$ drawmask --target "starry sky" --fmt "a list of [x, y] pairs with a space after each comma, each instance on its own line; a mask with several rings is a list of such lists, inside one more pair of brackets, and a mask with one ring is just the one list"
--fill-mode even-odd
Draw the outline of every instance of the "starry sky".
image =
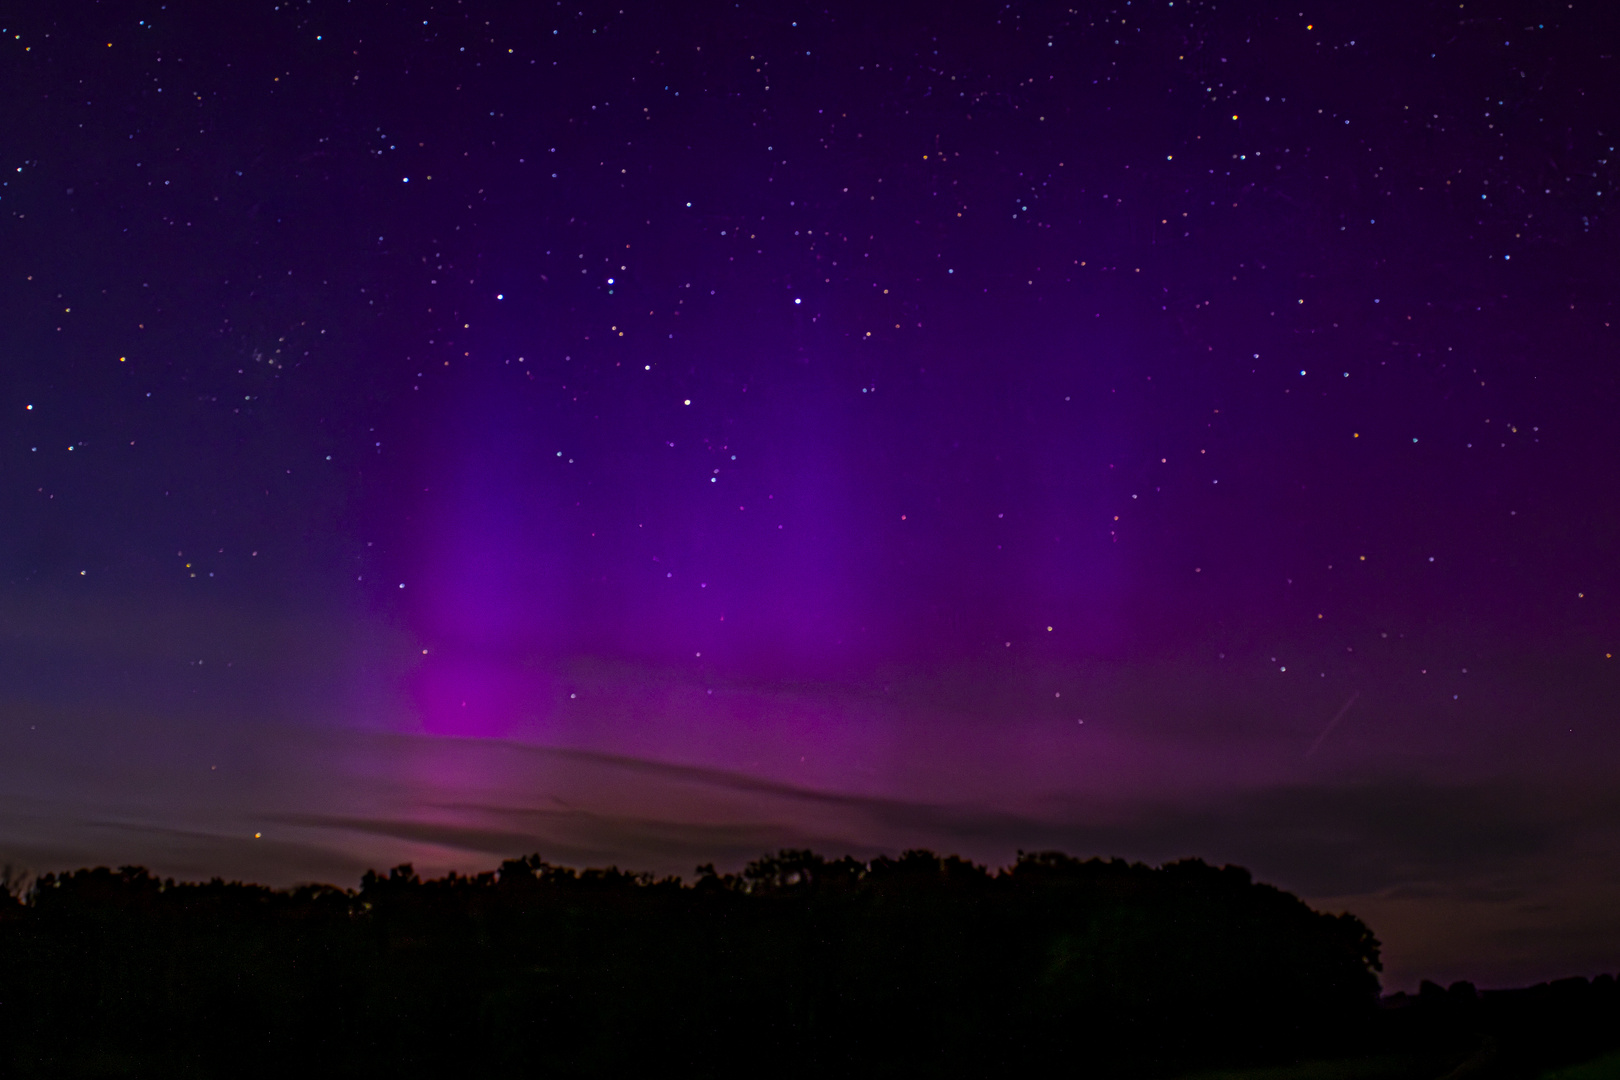
[[923, 845], [1001, 866], [1021, 849], [1238, 863], [1326, 908], [1355, 910], [1386, 942], [1386, 989], [1463, 977], [1493, 986], [1620, 968], [1620, 606], [1620, 392], [1616, 380], [1616, 15], [1600, 2], [720, 3], [120, 2], [24, 6], [0, 22], [0, 673], [0, 858], [36, 871], [135, 861], [176, 876], [352, 883], [364, 866], [483, 869], [514, 853], [675, 873], [788, 845], [866, 856]]

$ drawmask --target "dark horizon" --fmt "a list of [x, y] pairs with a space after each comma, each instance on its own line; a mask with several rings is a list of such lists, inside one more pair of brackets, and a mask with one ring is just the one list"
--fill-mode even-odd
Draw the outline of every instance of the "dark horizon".
[[0, 361], [0, 860], [46, 872], [135, 863], [177, 879], [352, 883], [370, 866], [470, 872], [517, 851], [679, 875], [799, 847], [869, 858], [921, 847], [1005, 867], [1020, 849], [1240, 865], [1322, 910], [1355, 912], [1384, 941], [1385, 982], [1517, 986], [1620, 969], [1620, 479], [1616, 341], [1614, 12], [1597, 3], [1259, 4], [802, 4], [170, 3], [121, 2], [0, 17]]
[[608, 1075], [712, 1069], [716, 1060], [775, 1060], [784, 1075], [986, 1075], [999, 1069], [1143, 1078], [1250, 1075], [1428, 1080], [1438, 1076], [1603, 1080], [1620, 1061], [1620, 985], [1611, 974], [1498, 991], [1423, 982], [1418, 994], [1379, 995], [1380, 942], [1354, 915], [1320, 913], [1240, 868], [1184, 859], [1161, 867], [1030, 851], [999, 871], [920, 849], [870, 860], [832, 859], [802, 848], [759, 857], [731, 875], [704, 864], [691, 884], [613, 869], [577, 871], [532, 855], [503, 860], [496, 870], [424, 880], [409, 864], [364, 874], [358, 891], [316, 885], [280, 892], [238, 883], [175, 884], [133, 866], [47, 876], [26, 890], [26, 904], [0, 892], [0, 964], [14, 972], [0, 1019], [0, 1071], [9, 1076], [132, 1073], [283, 1076], [290, 1067], [347, 1075], [441, 1075], [448, 1068], [534, 1075]]
[[[1057, 850], [1019, 850], [1013, 860], [1002, 866], [981, 864], [952, 854], [917, 848], [863, 860], [847, 854], [831, 858], [809, 849], [785, 849], [762, 854], [734, 869], [701, 863], [688, 874], [659, 874], [615, 864], [582, 868], [553, 863], [537, 852], [503, 859], [486, 869], [462, 872], [452, 869], [439, 876], [422, 876], [408, 861], [388, 868], [367, 867], [354, 884], [309, 880], [281, 886], [215, 876], [203, 881], [161, 876], [138, 864], [87, 867], [38, 873], [30, 867], [10, 863], [0, 866], [0, 889], [20, 908], [35, 908], [57, 888], [83, 889], [99, 903], [120, 904], [114, 882], [136, 894], [148, 888], [170, 893], [234, 891], [255, 895], [266, 892], [292, 898], [338, 896], [361, 901], [381, 888], [433, 889], [484, 888], [530, 877], [567, 884], [603, 882], [641, 889], [703, 890], [717, 888], [744, 894], [792, 895], [797, 887], [814, 883], [807, 874], [801, 883], [800, 867], [809, 866], [866, 876], [886, 870], [889, 874], [919, 860], [965, 871], [988, 882], [1008, 881], [1035, 864], [1054, 862], [1107, 873], [1161, 874], [1193, 867], [1273, 890], [1277, 886], [1254, 878], [1248, 868], [1231, 864], [1216, 865], [1191, 855], [1157, 865], [1105, 856], [1076, 857]], [[1594, 983], [1608, 985], [1620, 977], [1609, 971], [1548, 978], [1533, 984], [1483, 985], [1462, 978], [1447, 985], [1426, 977], [1410, 988], [1393, 989], [1383, 983], [1382, 944], [1371, 927], [1361, 927], [1371, 940], [1372, 971], [1382, 1003], [1427, 1000], [1438, 992], [1510, 995], [1555, 984]], [[1313, 908], [1318, 915], [1363, 923], [1353, 912]], [[375, 830], [373, 822], [341, 822], [356, 831]], [[0, 915], [7, 901], [0, 897]]]

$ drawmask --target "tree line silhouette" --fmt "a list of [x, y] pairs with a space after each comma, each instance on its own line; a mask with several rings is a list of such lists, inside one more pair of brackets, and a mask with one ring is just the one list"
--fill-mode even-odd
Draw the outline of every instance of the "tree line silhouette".
[[429, 1075], [451, 1071], [518, 1076], [620, 1075], [641, 1069], [713, 1075], [744, 1070], [783, 1075], [989, 1075], [1031, 1066], [1103, 1076], [1162, 1076], [1202, 1069], [1394, 1050], [1427, 1064], [1474, 1053], [1484, 1004], [1467, 1013], [1459, 991], [1380, 1008], [1378, 940], [1354, 915], [1326, 915], [1241, 870], [1187, 859], [1160, 867], [1034, 852], [1001, 871], [921, 850], [865, 862], [786, 850], [727, 875], [702, 866], [692, 882], [609, 869], [576, 871], [528, 855], [487, 873], [421, 880], [409, 865], [365, 874], [357, 891], [315, 884], [285, 891], [238, 883], [177, 884], [137, 867], [90, 869], [40, 878], [19, 897], [0, 890], [0, 1076], [112, 1076]]

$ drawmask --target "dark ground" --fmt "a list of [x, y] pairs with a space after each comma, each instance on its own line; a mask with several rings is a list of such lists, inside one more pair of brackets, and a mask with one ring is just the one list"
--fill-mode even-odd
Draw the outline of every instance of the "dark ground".
[[132, 867], [44, 877], [0, 912], [0, 1076], [128, 1076], [431, 1075], [455, 1070], [490, 1075], [621, 1075], [632, 1072], [900, 1075], [991, 1075], [1015, 1068], [1060, 1074], [1155, 1078], [1205, 1071], [1288, 1080], [1529, 1079], [1620, 1046], [1620, 996], [1612, 976], [1480, 994], [1468, 983], [1379, 998], [1377, 939], [1355, 916], [1322, 914], [1240, 869], [1187, 860], [1160, 868], [1039, 853], [1000, 873], [923, 851], [866, 863], [788, 850], [726, 877], [702, 867], [694, 884], [610, 870], [573, 871], [530, 858], [505, 861], [498, 872], [421, 881], [408, 866], [366, 876], [358, 892], [317, 885], [284, 892], [238, 883], [174, 884]]

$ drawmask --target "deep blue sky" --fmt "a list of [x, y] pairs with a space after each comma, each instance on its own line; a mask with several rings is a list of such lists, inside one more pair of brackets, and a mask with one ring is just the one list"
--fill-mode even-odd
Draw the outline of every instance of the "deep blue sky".
[[1615, 21], [1602, 4], [1206, 4], [1123, 4], [97, 4], [7, 16], [0, 47], [0, 700], [0, 855], [39, 868], [140, 860], [173, 874], [343, 880], [390, 859], [467, 869], [519, 851], [679, 872], [791, 842], [862, 854], [922, 844], [1003, 863], [1019, 848], [1242, 861], [1263, 878], [1366, 917], [1387, 941], [1391, 987], [1428, 977], [1505, 982], [1620, 967], [1617, 691], [1615, 276]]

